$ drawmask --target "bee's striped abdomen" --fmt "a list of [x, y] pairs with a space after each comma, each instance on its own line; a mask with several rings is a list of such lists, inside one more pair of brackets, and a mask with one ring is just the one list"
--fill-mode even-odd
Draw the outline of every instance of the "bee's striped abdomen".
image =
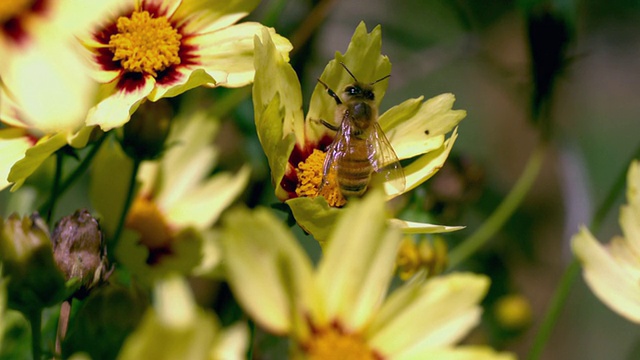
[[367, 144], [365, 140], [352, 136], [350, 145], [343, 157], [338, 161], [338, 183], [342, 194], [346, 197], [362, 196], [367, 189], [373, 170], [369, 157]]

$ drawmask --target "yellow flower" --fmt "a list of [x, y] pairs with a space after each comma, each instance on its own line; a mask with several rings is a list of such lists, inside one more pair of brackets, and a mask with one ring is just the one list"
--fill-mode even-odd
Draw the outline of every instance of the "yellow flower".
[[17, 189], [32, 172], [53, 152], [68, 144], [74, 147], [84, 147], [92, 129], [84, 126], [87, 113], [93, 104], [98, 85], [91, 77], [82, 49], [75, 36], [99, 16], [102, 2], [97, 2], [90, 12], [80, 1], [41, 0], [35, 1], [13, 1], [3, 1], [0, 7], [0, 55], [0, 121], [10, 129], [0, 134], [0, 148], [10, 151], [12, 155], [1, 160], [0, 167], [0, 190], [15, 182], [13, 190]]
[[[245, 166], [235, 175], [222, 172], [208, 177], [216, 163], [217, 151], [211, 143], [218, 128], [218, 122], [202, 113], [190, 114], [173, 120], [167, 143], [169, 147], [160, 160], [143, 162], [138, 173], [139, 189], [127, 217], [125, 233], [115, 250], [117, 258], [126, 266], [140, 276], [149, 280], [170, 270], [185, 273], [206, 272], [212, 269], [218, 261], [218, 252], [213, 244], [215, 235], [210, 229], [224, 209], [231, 204], [244, 189], [249, 179], [249, 169]], [[102, 216], [102, 225], [106, 233], [113, 236], [122, 207], [132, 163], [115, 144], [105, 144], [98, 154], [92, 180], [92, 202]]]
[[[285, 58], [277, 52], [268, 35], [264, 33], [261, 39], [256, 39], [256, 76], [253, 91], [255, 121], [259, 137], [268, 159], [277, 197], [289, 205], [299, 225], [319, 240], [325, 240], [339, 210], [335, 207], [343, 204], [339, 190], [323, 192], [317, 197], [323, 171], [324, 152], [336, 134], [318, 121], [335, 122], [336, 103], [321, 84], [317, 85], [312, 95], [308, 112], [305, 119], [302, 110], [302, 96], [299, 82], [294, 71]], [[440, 169], [447, 157], [457, 136], [455, 128], [466, 114], [464, 110], [452, 110], [454, 99], [453, 94], [443, 94], [423, 102], [423, 97], [408, 100], [384, 112], [378, 120], [399, 159], [410, 161], [403, 169], [406, 180], [406, 187], [399, 189], [387, 185], [387, 198], [391, 199], [420, 185]], [[367, 33], [366, 26], [362, 22], [357, 28], [345, 54], [336, 53], [336, 58], [329, 63], [320, 77], [333, 91], [340, 91], [355, 81], [339, 63], [343, 63], [362, 83], [370, 83], [383, 78], [391, 73], [391, 66], [387, 57], [380, 54], [381, 46], [381, 29], [377, 26], [371, 33]], [[411, 232], [438, 232], [454, 230], [458, 228], [424, 224], [401, 222]], [[383, 80], [374, 83], [375, 105], [379, 106], [389, 81]], [[445, 135], [453, 130], [453, 134], [447, 139]]]
[[120, 360], [133, 359], [185, 359], [240, 360], [245, 358], [245, 354], [248, 343], [248, 332], [246, 326], [242, 324], [237, 324], [223, 330], [214, 314], [197, 307], [186, 281], [178, 276], [173, 275], [159, 281], [154, 287], [154, 306], [147, 311], [138, 327], [125, 341], [118, 357]]
[[222, 242], [228, 280], [234, 294], [247, 313], [260, 325], [273, 333], [290, 337], [292, 341], [292, 358], [307, 359], [512, 359], [510, 355], [496, 353], [483, 346], [455, 346], [480, 320], [481, 310], [479, 303], [489, 287], [489, 280], [485, 276], [461, 273], [406, 283], [386, 296], [393, 276], [396, 255], [402, 234], [385, 221], [384, 196], [380, 190], [374, 190], [361, 199], [350, 202], [341, 216], [316, 269], [284, 225], [267, 210], [261, 209], [251, 212], [242, 209], [231, 212], [224, 219], [224, 236]]
[[615, 236], [608, 245], [603, 245], [598, 242], [587, 228], [583, 227], [572, 239], [572, 245], [573, 251], [582, 264], [584, 277], [588, 285], [600, 300], [620, 315], [636, 323], [640, 323], [640, 162], [632, 161], [627, 176], [627, 204], [621, 207], [619, 220], [624, 236]]
[[[164, 97], [172, 97], [198, 86], [214, 86], [239, 87], [251, 83], [254, 75], [253, 58], [253, 36], [261, 33], [262, 25], [253, 21], [233, 25], [249, 13], [259, 2], [254, 0], [228, 2], [224, 1], [177, 0], [159, 1], [131, 0], [113, 1], [109, 16], [81, 39], [85, 46], [90, 50], [96, 79], [104, 84], [101, 90], [101, 100], [88, 116], [87, 125], [100, 125], [103, 130], [119, 127], [128, 121], [130, 116], [145, 99], [155, 101]], [[288, 56], [291, 46], [289, 41], [269, 30], [283, 56]]]

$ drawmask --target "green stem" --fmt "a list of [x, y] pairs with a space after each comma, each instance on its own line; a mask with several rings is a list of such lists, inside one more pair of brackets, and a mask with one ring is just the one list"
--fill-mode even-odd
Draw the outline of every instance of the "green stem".
[[[60, 183], [57, 190], [58, 194], [62, 194], [84, 173], [91, 163], [108, 134], [104, 134], [94, 143], [88, 153], [80, 163], [73, 171], [73, 172]], [[40, 214], [48, 214], [53, 209], [56, 195], [52, 193], [52, 195], [39, 209]]]
[[247, 351], [247, 360], [252, 360], [253, 358], [253, 349], [255, 336], [256, 328], [255, 322], [250, 319], [248, 320], [249, 334], [249, 345]]
[[[135, 194], [137, 174], [142, 160], [133, 159], [133, 164], [129, 181], [129, 186], [118, 223], [117, 227], [112, 238], [110, 246], [111, 248], [115, 249], [118, 241], [123, 230], [126, 220], [128, 212], [133, 200]], [[109, 255], [111, 255], [115, 252], [110, 252]]]
[[51, 224], [52, 217], [55, 206], [60, 194], [60, 184], [62, 176], [64, 153], [61, 151], [56, 151], [56, 165], [54, 178], [51, 190], [50, 199], [50, 205], [47, 210], [46, 215], [46, 220], [48, 224]]
[[42, 313], [39, 309], [33, 311], [29, 313], [29, 320], [31, 328], [32, 338], [32, 355], [34, 360], [38, 360], [42, 358], [41, 351], [41, 319]]
[[503, 201], [483, 224], [478, 230], [451, 251], [449, 255], [449, 267], [452, 268], [463, 262], [489, 241], [503, 226], [519, 206], [531, 188], [540, 171], [541, 167], [546, 151], [547, 142], [541, 141], [534, 150], [530, 157], [524, 170], [517, 182]]
[[[565, 304], [572, 286], [580, 272], [580, 262], [574, 257], [565, 271], [552, 298], [541, 325], [534, 339], [533, 345], [527, 357], [528, 360], [534, 360], [539, 359], [557, 322], [561, 311]], [[593, 233], [597, 233], [603, 221], [609, 212], [615, 201], [620, 191], [624, 189], [628, 165], [632, 160], [640, 157], [640, 144], [629, 161], [625, 163], [625, 167], [619, 174], [602, 203], [598, 208], [591, 222], [590, 228]]]

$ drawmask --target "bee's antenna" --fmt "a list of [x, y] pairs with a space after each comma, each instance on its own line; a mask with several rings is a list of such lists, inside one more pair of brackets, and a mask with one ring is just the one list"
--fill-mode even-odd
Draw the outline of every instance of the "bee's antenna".
[[351, 71], [348, 69], [346, 65], [342, 62], [340, 62], [340, 63], [349, 74], [354, 80], [354, 81], [358, 82], [358, 81]]
[[[352, 73], [343, 62], [340, 62], [340, 63], [343, 67], [349, 74], [354, 80], [354, 81], [358, 82], [357, 78]], [[369, 84], [369, 85], [373, 85], [377, 83], [390, 77], [392, 75], [390, 74], [389, 74]]]
[[372, 86], [373, 85], [377, 83], [390, 77], [392, 75], [390, 74], [388, 75], [387, 75], [369, 84], [370, 85]]

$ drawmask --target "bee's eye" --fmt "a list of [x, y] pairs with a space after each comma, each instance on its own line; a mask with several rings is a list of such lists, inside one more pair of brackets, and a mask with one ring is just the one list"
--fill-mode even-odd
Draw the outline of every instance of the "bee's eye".
[[356, 95], [358, 93], [358, 89], [356, 87], [352, 86], [347, 86], [344, 91], [350, 95]]
[[374, 100], [375, 96], [373, 92], [374, 91], [365, 91], [364, 93], [364, 97], [369, 100]]

